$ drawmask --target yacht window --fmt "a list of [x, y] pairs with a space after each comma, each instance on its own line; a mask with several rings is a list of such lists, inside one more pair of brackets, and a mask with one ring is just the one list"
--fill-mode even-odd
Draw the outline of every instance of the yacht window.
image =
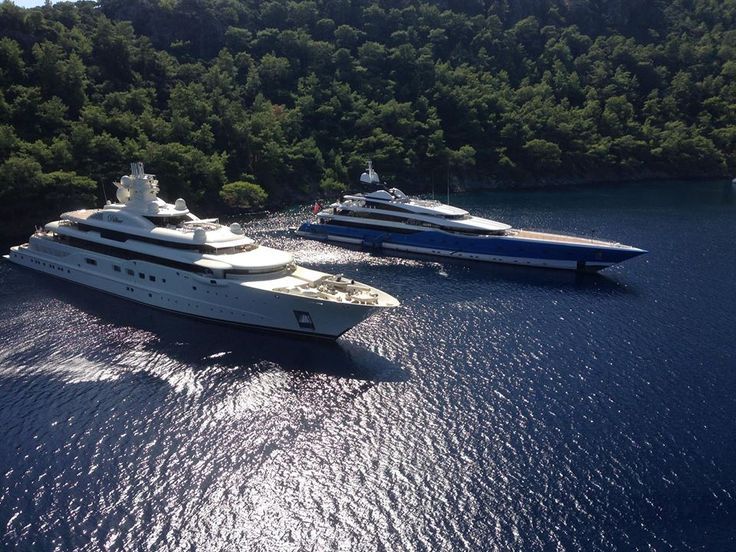
[[180, 216], [163, 217], [149, 216], [145, 216], [145, 218], [153, 223], [158, 227], [178, 226], [184, 222], [190, 220], [187, 215], [178, 215]]
[[118, 265], [114, 265], [113, 267], [115, 272], [121, 272], [121, 267]]
[[465, 235], [493, 235], [498, 233], [495, 231], [479, 229], [469, 229], [447, 228], [442, 228], [442, 230], [452, 233], [456, 234]]
[[[94, 251], [106, 255], [114, 256], [120, 259], [143, 261], [171, 267], [179, 270], [183, 270], [189, 272], [200, 273], [204, 270], [199, 266], [184, 262], [176, 261], [163, 257], [145, 254], [108, 245], [105, 245], [78, 238], [64, 237], [63, 241], [77, 247], [90, 251]], [[131, 276], [135, 276], [135, 271], [131, 269], [126, 269], [126, 272]], [[181, 274], [177, 271], [177, 275]]]
[[97, 261], [95, 260], [90, 258], [86, 258], [85, 260], [87, 264], [93, 265], [97, 265]]
[[[331, 220], [326, 222], [327, 225], [340, 226], [371, 229], [374, 230], [386, 231], [386, 226], [383, 226], [372, 224], [368, 221], [363, 223], [348, 221], [335, 221]], [[418, 231], [413, 229], [398, 227], [391, 227], [390, 231], [393, 233], [410, 234], [416, 233]]]
[[156, 277], [153, 275], [149, 275], [149, 280], [153, 282], [157, 281], [156, 280]]
[[234, 246], [228, 247], [219, 247], [219, 248], [209, 245], [205, 245], [200, 248], [201, 252], [211, 254], [219, 255], [230, 254], [235, 254], [250, 251], [256, 248], [258, 246], [255, 244], [245, 244], [243, 245]]
[[145, 275], [144, 273], [140, 273], [138, 274], [140, 279], [145, 279]]
[[404, 212], [408, 211], [405, 208], [393, 205], [393, 204], [381, 202], [366, 202], [365, 208], [369, 208], [394, 211]]
[[375, 219], [396, 222], [402, 223], [407, 222], [405, 218], [401, 216], [388, 215], [381, 213], [374, 213], [367, 213], [355, 214], [356, 217]]
[[102, 238], [123, 242], [129, 238], [126, 234], [119, 232], [107, 230], [100, 230], [100, 234]]
[[106, 239], [122, 242], [129, 240], [133, 240], [165, 246], [170, 248], [199, 250], [200, 246], [196, 244], [178, 243], [165, 240], [116, 231], [108, 230], [102, 230], [86, 225], [78, 225], [79, 229], [85, 231], [99, 231], [101, 236]]
[[467, 220], [471, 218], [471, 215], [467, 214], [463, 214], [459, 215], [445, 215], [444, 218], [450, 220]]

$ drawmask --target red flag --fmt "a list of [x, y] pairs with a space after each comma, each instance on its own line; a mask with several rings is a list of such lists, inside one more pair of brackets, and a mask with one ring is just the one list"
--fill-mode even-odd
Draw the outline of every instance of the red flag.
[[313, 206], [312, 209], [313, 214], [316, 214], [322, 210], [322, 206], [319, 201], [316, 201]]

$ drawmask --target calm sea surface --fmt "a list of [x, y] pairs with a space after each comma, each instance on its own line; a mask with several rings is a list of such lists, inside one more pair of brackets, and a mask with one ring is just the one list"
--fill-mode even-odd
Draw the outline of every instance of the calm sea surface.
[[592, 276], [541, 270], [415, 258], [386, 257], [295, 238], [287, 231], [306, 216], [307, 209], [249, 223], [248, 232], [265, 244], [294, 251], [302, 264], [369, 282], [399, 297], [403, 306], [373, 317], [330, 344], [209, 325], [139, 306], [1, 262], [0, 275], [0, 549], [47, 550], [736, 550], [736, 193], [725, 183], [669, 183], [543, 191], [473, 193], [455, 196], [452, 203], [517, 226], [608, 238], [645, 248], [650, 254]]

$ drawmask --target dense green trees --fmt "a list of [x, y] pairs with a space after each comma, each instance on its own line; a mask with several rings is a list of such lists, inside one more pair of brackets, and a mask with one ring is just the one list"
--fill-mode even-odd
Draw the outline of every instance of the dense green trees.
[[257, 209], [263, 207], [268, 197], [267, 193], [258, 185], [252, 182], [246, 181], [239, 181], [225, 184], [220, 192], [221, 197], [225, 203], [234, 208], [249, 209]]
[[159, 176], [166, 197], [186, 196], [193, 204], [225, 203], [250, 209], [338, 193], [353, 185], [367, 158], [372, 158], [383, 177], [415, 191], [452, 178], [480, 183], [493, 180], [516, 181], [544, 178], [624, 179], [645, 176], [722, 176], [736, 169], [736, 0], [653, 0], [644, 4], [634, 0], [419, 1], [331, 0], [102, 0], [55, 4], [27, 11], [5, 1], [0, 7], [0, 211], [12, 214], [34, 202], [53, 211], [88, 202], [126, 168], [129, 161], [140, 159]]

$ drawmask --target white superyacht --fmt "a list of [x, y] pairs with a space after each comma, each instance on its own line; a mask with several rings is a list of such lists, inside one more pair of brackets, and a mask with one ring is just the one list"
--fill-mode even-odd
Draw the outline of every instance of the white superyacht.
[[117, 203], [109, 203], [101, 209], [87, 209], [68, 212], [35, 232], [26, 244], [12, 247], [7, 258], [14, 263], [141, 303], [190, 316], [227, 323], [335, 339], [380, 308], [397, 306], [399, 302], [393, 297], [377, 289], [341, 276], [333, 276], [296, 265], [291, 254], [257, 244], [245, 235], [240, 224], [222, 225], [215, 219], [200, 219], [189, 211], [183, 198], [170, 205], [158, 197], [158, 183], [153, 175], [144, 173], [143, 163], [133, 163], [130, 176], [123, 176], [117, 184]]

